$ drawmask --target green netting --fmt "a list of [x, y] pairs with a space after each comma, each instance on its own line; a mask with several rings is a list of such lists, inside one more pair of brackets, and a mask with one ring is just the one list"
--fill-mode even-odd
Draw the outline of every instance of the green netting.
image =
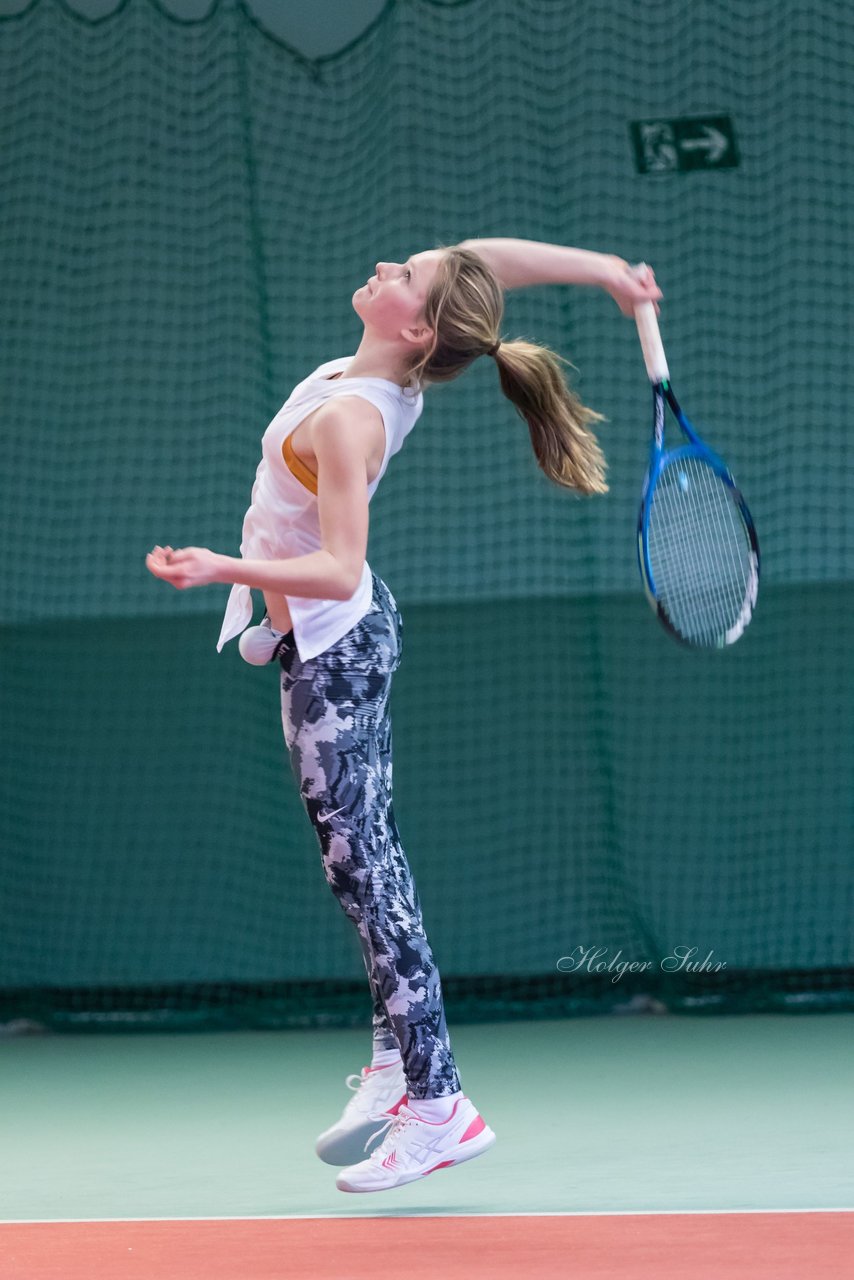
[[[845, 3], [557, 1], [391, 2], [360, 39], [336, 56], [311, 63], [268, 35], [237, 2], [214, 4], [204, 21], [178, 22], [149, 0], [134, 0], [98, 23], [47, 0], [0, 22], [2, 493], [2, 791], [0, 795], [0, 1004], [5, 1016], [71, 1027], [369, 1022], [369, 996], [354, 931], [324, 883], [315, 835], [300, 807], [281, 734], [276, 673], [214, 651], [227, 587], [175, 592], [146, 573], [143, 556], [155, 542], [236, 552], [264, 428], [296, 383], [321, 361], [356, 350], [361, 328], [348, 300], [377, 262], [470, 236], [515, 236], [583, 246], [652, 262], [665, 293], [661, 323], [675, 386], [688, 415], [731, 464], [759, 528], [764, 572], [755, 622], [732, 652], [682, 653], [652, 618], [638, 580], [633, 532], [650, 428], [647, 380], [634, 327], [601, 292], [560, 286], [509, 293], [503, 333], [546, 342], [573, 360], [583, 400], [609, 416], [599, 431], [610, 465], [607, 497], [580, 500], [548, 483], [488, 360], [426, 398], [424, 413], [373, 501], [369, 561], [390, 585], [405, 617], [404, 657], [393, 690], [396, 818], [418, 883], [452, 1018], [640, 1007], [682, 1009], [852, 1006], [852, 586], [849, 301], [854, 15]], [[641, 177], [633, 168], [629, 121], [708, 113], [734, 117], [742, 165], [723, 172]], [[576, 948], [651, 967], [622, 977], [558, 967]], [[683, 946], [724, 969], [667, 973], [662, 961]]]

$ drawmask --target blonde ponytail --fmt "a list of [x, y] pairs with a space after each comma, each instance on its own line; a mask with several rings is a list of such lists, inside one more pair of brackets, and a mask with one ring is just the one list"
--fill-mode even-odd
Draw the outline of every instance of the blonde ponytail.
[[605, 421], [604, 416], [585, 406], [567, 384], [559, 363], [563, 358], [549, 348], [526, 340], [503, 341], [496, 356], [502, 391], [526, 422], [537, 462], [547, 477], [555, 483], [583, 494], [605, 493], [609, 490], [605, 478], [607, 464], [596, 437], [588, 428], [588, 423]]
[[[501, 342], [494, 354], [502, 391], [526, 422], [537, 463], [548, 478], [556, 484], [582, 494], [607, 493], [605, 458], [588, 424], [606, 420], [602, 415], [583, 405], [565, 379], [560, 363], [573, 365], [546, 346], [522, 339]], [[479, 355], [491, 354], [499, 335], [504, 309], [503, 288], [491, 268], [472, 250], [437, 245], [445, 251], [425, 303], [424, 318], [434, 335], [429, 347], [417, 357], [409, 371], [418, 386], [454, 381]]]

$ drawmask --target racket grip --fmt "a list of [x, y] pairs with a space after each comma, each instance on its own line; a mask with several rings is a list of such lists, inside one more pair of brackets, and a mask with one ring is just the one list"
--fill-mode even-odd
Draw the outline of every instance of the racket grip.
[[[641, 302], [633, 309], [649, 380], [654, 383], [670, 378], [653, 302]], [[641, 274], [647, 264], [641, 263], [631, 268], [635, 273]]]

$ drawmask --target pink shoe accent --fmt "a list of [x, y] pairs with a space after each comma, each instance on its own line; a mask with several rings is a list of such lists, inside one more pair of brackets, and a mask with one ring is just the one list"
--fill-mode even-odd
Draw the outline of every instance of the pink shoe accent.
[[443, 1168], [452, 1166], [455, 1162], [452, 1160], [448, 1160], [440, 1163], [428, 1170], [424, 1171], [422, 1176], [426, 1176], [433, 1172]]
[[407, 1102], [407, 1094], [404, 1094], [398, 1102], [393, 1107], [389, 1108], [385, 1114], [393, 1115], [397, 1115], [401, 1106]]
[[479, 1114], [472, 1122], [467, 1129], [460, 1140], [461, 1143], [477, 1135], [486, 1127], [482, 1117]]
[[369, 1074], [399, 1066], [400, 1062], [393, 1062], [395, 1063], [390, 1063], [383, 1066], [374, 1067], [368, 1066], [365, 1067], [366, 1074]]

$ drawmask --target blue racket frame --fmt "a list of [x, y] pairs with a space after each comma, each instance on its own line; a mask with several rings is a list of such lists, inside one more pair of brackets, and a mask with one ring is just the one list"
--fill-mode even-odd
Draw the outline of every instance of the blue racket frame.
[[[750, 597], [751, 615], [757, 599], [760, 570], [760, 554], [758, 540], [751, 515], [744, 499], [723, 459], [700, 438], [678, 404], [667, 379], [653, 383], [653, 432], [648, 467], [644, 480], [637, 527], [639, 568], [647, 599], [662, 625], [677, 642], [688, 648], [699, 647], [683, 636], [673, 625], [658, 598], [649, 555], [648, 534], [651, 505], [656, 485], [664, 467], [680, 459], [694, 457], [702, 460], [728, 485], [745, 525], [755, 566], [754, 587]], [[665, 403], [669, 404], [682, 430], [691, 443], [665, 451], [664, 446]], [[724, 637], [715, 647], [726, 648], [727, 641]]]

